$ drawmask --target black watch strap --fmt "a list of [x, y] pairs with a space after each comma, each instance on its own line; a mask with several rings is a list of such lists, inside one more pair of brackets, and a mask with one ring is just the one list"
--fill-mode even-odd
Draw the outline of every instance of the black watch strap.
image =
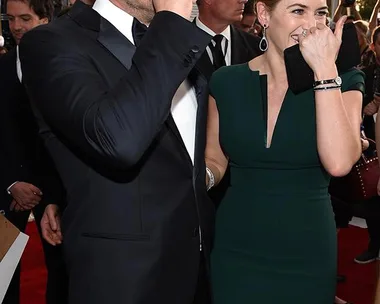
[[339, 86], [340, 86], [342, 82], [340, 77], [339, 76], [333, 79], [331, 79], [316, 81], [314, 82], [313, 87], [316, 87], [321, 85], [330, 84], [335, 84]]

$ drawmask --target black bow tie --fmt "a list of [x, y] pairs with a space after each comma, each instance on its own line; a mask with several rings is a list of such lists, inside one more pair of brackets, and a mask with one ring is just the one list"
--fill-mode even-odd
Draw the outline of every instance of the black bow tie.
[[136, 47], [138, 47], [143, 37], [147, 31], [147, 26], [146, 26], [140, 22], [135, 18], [134, 17], [132, 28], [132, 33]]

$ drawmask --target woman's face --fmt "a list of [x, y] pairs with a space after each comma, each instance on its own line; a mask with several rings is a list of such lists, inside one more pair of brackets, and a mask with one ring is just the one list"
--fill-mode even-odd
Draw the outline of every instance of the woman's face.
[[265, 23], [268, 27], [266, 32], [269, 45], [269, 47], [274, 47], [281, 53], [286, 49], [298, 43], [298, 37], [304, 29], [309, 29], [316, 26], [317, 23], [321, 23], [326, 24], [326, 22], [328, 11], [326, 0], [280, 0], [271, 12], [270, 12], [262, 2], [258, 2], [257, 7], [259, 21], [263, 26]]

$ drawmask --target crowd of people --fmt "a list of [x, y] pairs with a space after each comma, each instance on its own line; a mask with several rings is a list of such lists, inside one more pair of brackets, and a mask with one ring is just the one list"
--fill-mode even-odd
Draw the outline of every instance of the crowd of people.
[[[380, 248], [380, 205], [377, 196], [359, 205], [328, 195], [329, 181], [347, 175], [365, 150], [372, 149], [366, 137], [374, 140], [380, 150], [380, 122], [373, 119], [380, 106], [380, 30], [376, 22], [380, 1], [376, 3], [369, 23], [363, 21], [354, 4], [341, 1], [332, 19], [328, 20], [328, 8], [325, 0], [197, 0], [198, 16], [190, 20], [193, 0], [78, 0], [66, 8], [47, 0], [6, 0], [6, 12], [15, 47], [2, 46], [0, 58], [1, 117], [0, 140], [5, 144], [0, 147], [0, 211], [23, 232], [32, 212], [37, 222], [43, 246], [48, 273], [46, 304], [163, 303], [167, 304], [304, 303], [316, 304], [349, 303], [335, 296], [337, 277], [337, 231], [347, 226], [353, 215], [366, 218], [370, 238], [369, 247], [354, 260], [361, 264], [377, 261]], [[339, 73], [336, 61], [341, 46], [344, 24], [354, 22], [362, 63]], [[289, 85], [309, 75], [288, 76], [284, 51], [296, 46], [313, 75], [313, 79], [303, 92], [294, 92]], [[2, 304], [19, 304], [20, 267], [18, 267]], [[346, 17], [347, 6], [353, 15]]]

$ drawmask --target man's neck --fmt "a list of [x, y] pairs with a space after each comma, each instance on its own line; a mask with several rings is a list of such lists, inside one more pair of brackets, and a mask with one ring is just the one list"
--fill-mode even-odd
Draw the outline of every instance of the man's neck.
[[219, 34], [223, 32], [229, 25], [224, 22], [222, 22], [219, 20], [217, 20], [211, 16], [207, 16], [207, 17], [200, 15], [198, 17], [201, 22], [210, 29], [217, 34]]
[[119, 8], [124, 11], [138, 20], [142, 23], [148, 26], [152, 20], [154, 16], [154, 13], [147, 10], [140, 9], [129, 4], [122, 0], [110, 0], [111, 4], [112, 3]]

